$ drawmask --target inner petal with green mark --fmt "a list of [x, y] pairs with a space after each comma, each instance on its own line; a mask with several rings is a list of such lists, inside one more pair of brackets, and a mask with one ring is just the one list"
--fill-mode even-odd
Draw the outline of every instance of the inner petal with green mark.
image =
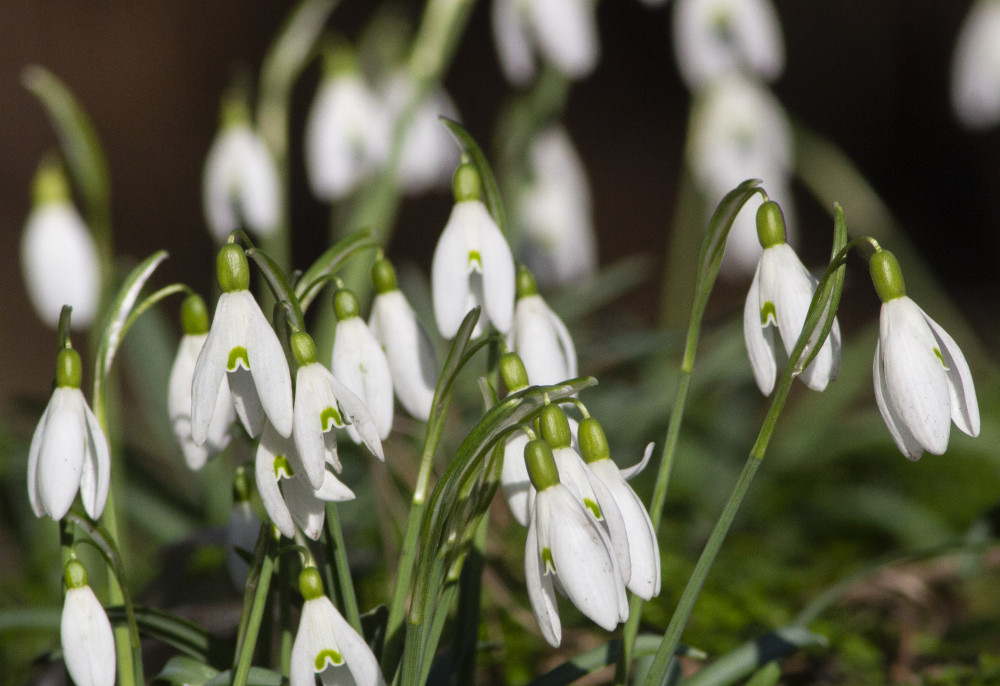
[[542, 550], [541, 556], [543, 561], [545, 574], [555, 573], [555, 567], [551, 549], [547, 547]]
[[476, 250], [470, 250], [468, 254], [468, 265], [469, 271], [473, 271], [482, 272], [482, 258], [480, 252]]
[[591, 499], [585, 498], [584, 503], [588, 510], [590, 510], [594, 517], [600, 522], [603, 518], [602, 513], [598, 504]]
[[324, 649], [317, 654], [315, 660], [315, 672], [322, 672], [330, 663], [334, 666], [339, 666], [343, 664], [343, 658], [337, 651], [330, 649]]
[[246, 348], [242, 346], [237, 346], [230, 351], [227, 363], [227, 371], [235, 371], [239, 365], [245, 369], [249, 370], [250, 366], [248, 358], [248, 354]]
[[774, 304], [768, 300], [761, 309], [761, 325], [766, 326], [770, 324], [776, 324], [776, 312]]
[[342, 427], [345, 425], [342, 417], [337, 408], [331, 407], [326, 407], [321, 414], [321, 429], [324, 433], [330, 431], [336, 427]]
[[283, 454], [275, 457], [273, 467], [276, 480], [286, 479], [290, 479], [294, 476], [294, 472], [291, 467], [287, 458]]
[[947, 365], [939, 348], [935, 347], [934, 346], [933, 351], [935, 355], [939, 360], [944, 368], [947, 370], [948, 369]]

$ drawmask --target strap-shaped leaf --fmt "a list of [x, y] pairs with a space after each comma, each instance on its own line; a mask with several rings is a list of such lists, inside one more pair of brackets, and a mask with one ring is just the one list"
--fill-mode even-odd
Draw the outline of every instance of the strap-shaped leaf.
[[282, 303], [288, 303], [296, 325], [301, 330], [305, 329], [304, 316], [298, 300], [287, 278], [282, 270], [272, 258], [265, 252], [256, 248], [246, 249], [246, 255], [251, 258], [262, 272], [276, 300]]
[[[621, 649], [621, 639], [614, 640], [581, 653], [544, 674], [533, 679], [527, 686], [565, 686], [587, 675], [607, 666], [615, 664], [618, 659]], [[646, 634], [636, 637], [633, 649], [633, 658], [655, 655], [662, 637], [658, 635]], [[705, 652], [680, 644], [674, 654], [704, 660]]]
[[484, 203], [503, 234], [508, 236], [507, 222], [497, 182], [490, 166], [482, 150], [468, 131], [458, 123], [444, 116], [439, 119], [446, 125], [457, 140], [465, 153], [476, 168], [480, 176], [484, 193]]
[[301, 309], [305, 311], [324, 286], [349, 257], [359, 250], [378, 247], [378, 243], [371, 239], [371, 230], [364, 229], [353, 233], [339, 241], [324, 252], [302, 275], [296, 282], [294, 292], [301, 304]]
[[733, 683], [752, 674], [771, 661], [787, 656], [806, 648], [826, 646], [828, 642], [825, 636], [811, 632], [803, 627], [792, 625], [774, 631], [753, 639], [724, 655], [684, 681], [685, 686], [722, 686]]

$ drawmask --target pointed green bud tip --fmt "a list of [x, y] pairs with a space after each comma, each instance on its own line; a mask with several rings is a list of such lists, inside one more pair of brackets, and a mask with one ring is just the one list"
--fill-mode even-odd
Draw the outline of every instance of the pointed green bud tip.
[[181, 306], [181, 321], [183, 330], [186, 335], [202, 335], [208, 333], [210, 326], [206, 304], [200, 294], [192, 293], [186, 297]]
[[47, 155], [41, 162], [34, 178], [33, 187], [33, 202], [35, 207], [48, 204], [69, 202], [71, 198], [70, 187], [61, 163], [55, 156]]
[[246, 475], [245, 468], [242, 466], [236, 469], [233, 480], [232, 489], [232, 493], [234, 504], [248, 502], [250, 499], [251, 489], [249, 481]]
[[501, 376], [509, 392], [514, 392], [522, 389], [528, 387], [529, 383], [526, 369], [519, 355], [514, 352], [508, 352], [501, 356], [499, 363], [499, 368]]
[[559, 478], [551, 447], [544, 439], [534, 439], [527, 443], [524, 450], [524, 457], [532, 485], [539, 491], [546, 489], [559, 483]]
[[312, 566], [307, 566], [301, 572], [299, 578], [299, 586], [300, 592], [305, 600], [314, 600], [324, 595], [322, 581], [320, 574], [316, 567]]
[[539, 294], [536, 282], [532, 274], [529, 269], [522, 265], [518, 269], [516, 277], [516, 296], [518, 299]]
[[588, 464], [604, 459], [610, 459], [610, 452], [607, 440], [603, 429], [598, 421], [592, 417], [588, 417], [580, 422], [578, 429], [578, 439], [581, 455]]
[[78, 352], [71, 348], [64, 348], [57, 353], [56, 368], [56, 386], [61, 388], [65, 387], [72, 388], [80, 388], [82, 379], [82, 364], [80, 356]]
[[249, 265], [243, 248], [235, 244], [230, 243], [223, 246], [220, 250], [217, 257], [217, 277], [222, 290], [227, 293], [248, 290], [250, 280]]
[[72, 559], [65, 565], [64, 576], [67, 589], [73, 589], [80, 588], [87, 586], [88, 582], [86, 569], [82, 563], [76, 559]]
[[371, 273], [371, 277], [377, 294], [387, 293], [397, 289], [398, 287], [395, 269], [389, 260], [382, 258], [373, 263]]
[[549, 404], [542, 411], [540, 418], [540, 425], [542, 437], [547, 441], [552, 448], [565, 448], [570, 446], [572, 437], [567, 417], [564, 411], [557, 405]]
[[317, 362], [317, 351], [316, 346], [311, 336], [307, 333], [303, 331], [295, 331], [290, 338], [290, 345], [295, 361], [299, 366], [303, 366]]
[[756, 223], [759, 242], [764, 249], [785, 243], [786, 239], [786, 230], [783, 215], [779, 205], [773, 201], [768, 200], [761, 204], [757, 211], [756, 218]]
[[459, 165], [455, 172], [453, 179], [453, 193], [456, 202], [472, 200], [480, 200], [482, 196], [482, 181], [478, 171], [475, 166], [471, 163], [466, 162]]
[[335, 293], [333, 303], [334, 309], [338, 320], [342, 320], [359, 316], [359, 306], [356, 298], [350, 290], [341, 288]]
[[869, 268], [873, 284], [880, 298], [883, 303], [906, 295], [906, 291], [904, 281], [899, 264], [892, 252], [881, 250], [872, 255], [869, 261]]

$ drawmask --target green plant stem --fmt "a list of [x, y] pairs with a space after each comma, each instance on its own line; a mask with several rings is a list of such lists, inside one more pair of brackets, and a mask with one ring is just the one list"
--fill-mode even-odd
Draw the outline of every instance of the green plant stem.
[[351, 625], [358, 633], [363, 635], [359, 610], [353, 584], [338, 511], [335, 503], [328, 503], [326, 507], [326, 535], [328, 552], [332, 555], [336, 572], [337, 585], [345, 617]]
[[271, 525], [263, 524], [255, 550], [255, 557], [246, 588], [234, 661], [232, 686], [246, 686], [267, 601], [274, 564], [270, 549], [273, 538], [271, 534]]
[[279, 662], [280, 672], [285, 680], [289, 679], [291, 654], [294, 638], [291, 613], [291, 587], [293, 578], [291, 561], [288, 555], [279, 557], [279, 619], [280, 631]]

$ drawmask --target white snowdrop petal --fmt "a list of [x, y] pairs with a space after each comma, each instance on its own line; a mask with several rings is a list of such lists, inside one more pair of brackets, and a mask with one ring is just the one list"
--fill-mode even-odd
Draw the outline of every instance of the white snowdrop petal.
[[39, 454], [37, 469], [37, 485], [43, 510], [55, 520], [62, 519], [67, 513], [77, 494], [84, 465], [86, 445], [86, 420], [84, 412], [85, 401], [79, 389], [69, 388], [56, 388], [50, 401], [50, 411]]
[[324, 374], [325, 369], [317, 363], [301, 366], [297, 372], [295, 398], [293, 414], [293, 436], [306, 476], [314, 488], [320, 487], [323, 482], [327, 450], [323, 422], [323, 414], [329, 407], [339, 413], [336, 399]]
[[206, 221], [213, 236], [218, 243], [224, 242], [231, 231], [238, 229], [238, 221], [232, 199], [235, 188], [234, 175], [239, 172], [234, 171], [234, 139], [229, 131], [223, 131], [217, 136], [209, 150], [203, 175], [203, 205]]
[[95, 415], [84, 402], [83, 407], [86, 423], [86, 449], [80, 483], [81, 498], [88, 515], [96, 521], [103, 513], [110, 485], [110, 452], [106, 437]]
[[607, 487], [605, 483], [595, 475], [593, 471], [585, 467], [584, 471], [597, 498], [603, 517], [607, 532], [617, 558], [619, 572], [623, 584], [629, 586], [632, 574], [629, 531], [622, 513], [617, 499]]
[[257, 304], [248, 291], [241, 291], [248, 303], [247, 349], [254, 385], [261, 404], [268, 418], [275, 428], [283, 437], [291, 436], [293, 421], [293, 410], [291, 380], [287, 360], [277, 336]]
[[114, 639], [110, 623], [103, 608], [90, 587], [84, 586], [67, 590], [61, 620], [61, 641], [67, 670], [77, 686], [112, 686], [115, 681], [116, 664]]
[[353, 682], [359, 686], [384, 686], [385, 682], [373, 653], [365, 641], [330, 603], [327, 618], [337, 643], [342, 649], [345, 660], [345, 666], [350, 671]]
[[555, 648], [561, 644], [561, 625], [552, 577], [544, 573], [537, 533], [537, 517], [532, 517], [529, 527], [525, 547], [525, 577], [529, 598], [535, 618], [547, 642]]
[[515, 307], [514, 320], [507, 338], [508, 346], [521, 357], [531, 383], [537, 385], [548, 385], [562, 382], [576, 376], [576, 356], [574, 347], [568, 331], [560, 320], [539, 295], [532, 295], [518, 299]]
[[429, 418], [438, 376], [436, 356], [429, 336], [416, 318], [414, 311], [400, 290], [375, 295], [370, 322], [370, 330], [384, 348], [390, 371], [394, 390], [402, 405], [414, 418], [425, 421]]
[[219, 298], [211, 329], [198, 357], [192, 381], [191, 396], [191, 421], [192, 439], [196, 445], [203, 445], [207, 439], [217, 405], [218, 398], [227, 370], [229, 356], [234, 347], [245, 344], [247, 321], [245, 301], [231, 293], [223, 293]]
[[493, 325], [500, 333], [505, 333], [510, 329], [513, 317], [515, 294], [515, 270], [512, 254], [505, 238], [482, 203], [476, 202], [472, 207], [477, 207], [479, 240], [481, 248], [484, 309]]
[[621, 470], [621, 474], [625, 480], [631, 480], [645, 469], [651, 458], [654, 448], [654, 443], [650, 442], [646, 447], [644, 451], [643, 456], [637, 464]]
[[432, 261], [432, 296], [435, 316], [439, 330], [443, 337], [450, 339], [454, 337], [470, 307], [469, 264], [469, 250], [467, 236], [467, 203], [457, 203], [452, 210], [450, 217], [438, 241]]
[[240, 155], [240, 181], [239, 196], [240, 208], [248, 227], [260, 237], [267, 237], [273, 235], [277, 228], [280, 209], [280, 188], [274, 160], [264, 141], [254, 134], [246, 136], [241, 142]]
[[[346, 656], [335, 638], [330, 617], [337, 612], [326, 595], [306, 601], [303, 605], [299, 626], [293, 646], [290, 667], [290, 686], [314, 686], [316, 672], [323, 671], [316, 668], [317, 658], [325, 651], [331, 651], [340, 657], [342, 663]], [[328, 657], [326, 662], [320, 664], [330, 664]]]
[[504, 451], [504, 462], [501, 473], [501, 484], [504, 497], [515, 519], [523, 526], [528, 526], [534, 487], [531, 484], [524, 457], [524, 449], [529, 440], [527, 434], [523, 432], [518, 432], [506, 439]]
[[287, 507], [293, 518], [306, 536], [313, 540], [318, 540], [322, 532], [325, 516], [325, 502], [317, 497], [316, 492], [310, 485], [308, 479], [298, 473], [294, 478], [283, 480], [282, 491]]
[[535, 75], [535, 69], [531, 43], [518, 6], [518, 0], [494, 0], [492, 4], [492, 31], [500, 65], [506, 78], [515, 85], [524, 85], [533, 80]]
[[745, 303], [744, 312], [744, 339], [755, 380], [763, 395], [769, 395], [773, 389], [777, 372], [775, 352], [774, 327], [762, 325], [762, 302], [760, 290], [760, 269], [758, 268], [754, 275]]
[[949, 387], [951, 404], [951, 417], [958, 428], [971, 437], [978, 436], [980, 429], [980, 416], [977, 398], [971, 372], [963, 354], [951, 336], [921, 309], [922, 313], [938, 344], [938, 349], [942, 356], [942, 363], [945, 368], [945, 377]]
[[354, 316], [338, 322], [334, 344], [332, 371], [346, 386], [362, 399], [369, 411], [381, 439], [386, 439], [391, 431], [393, 418], [393, 388], [389, 365], [384, 352], [361, 318]]
[[252, 437], [259, 436], [264, 426], [266, 414], [259, 397], [256, 385], [250, 371], [239, 365], [235, 370], [228, 372], [226, 377], [235, 411], [246, 431]]
[[255, 473], [258, 492], [267, 514], [281, 533], [287, 537], [294, 538], [295, 526], [291, 513], [281, 492], [275, 468], [275, 460], [281, 452], [280, 447], [281, 443], [280, 436], [269, 426], [265, 426], [255, 460]]
[[27, 481], [29, 502], [36, 517], [41, 517], [46, 514], [39, 489], [39, 476], [38, 472], [39, 458], [44, 440], [48, 420], [52, 405], [51, 398], [39, 421], [33, 434], [29, 449], [29, 458], [27, 470]]
[[985, 128], [1000, 122], [1000, 4], [992, 0], [979, 0], [973, 4], [960, 29], [953, 59], [951, 77], [951, 99], [953, 108], [963, 124], [971, 128]]
[[545, 58], [573, 80], [590, 75], [598, 61], [600, 49], [598, 39], [594, 4], [584, 0], [545, 0], [526, 3], [526, 12], [530, 15], [531, 23], [540, 51]]
[[903, 421], [898, 415], [894, 407], [890, 402], [884, 376], [884, 365], [881, 346], [877, 341], [873, 365], [873, 375], [875, 398], [879, 410], [894, 442], [906, 458], [916, 461], [923, 455], [924, 449], [920, 443], [913, 435]]
[[380, 460], [384, 461], [384, 455], [377, 428], [364, 402], [333, 375], [329, 374], [328, 379], [340, 406], [349, 419], [353, 428], [367, 448]]

